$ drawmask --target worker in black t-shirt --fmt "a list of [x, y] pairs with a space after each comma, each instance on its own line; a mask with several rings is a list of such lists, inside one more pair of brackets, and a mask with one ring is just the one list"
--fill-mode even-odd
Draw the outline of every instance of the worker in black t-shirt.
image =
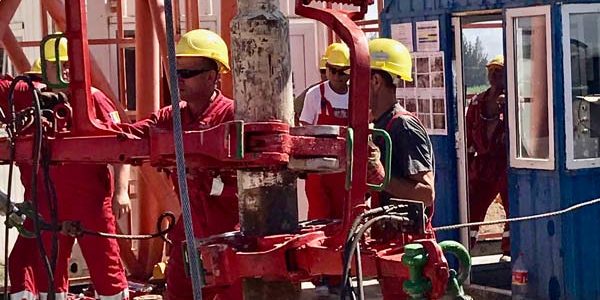
[[[372, 206], [387, 205], [390, 198], [406, 199], [420, 201], [424, 203], [428, 217], [425, 236], [410, 236], [402, 234], [396, 222], [385, 222], [380, 226], [372, 228], [371, 234], [373, 238], [382, 240], [399, 239], [404, 242], [422, 238], [434, 238], [431, 225], [431, 219], [433, 215], [435, 194], [434, 187], [434, 159], [432, 145], [425, 129], [417, 118], [398, 103], [396, 99], [396, 86], [402, 81], [412, 81], [412, 58], [407, 48], [399, 42], [394, 40], [381, 38], [369, 41], [369, 47], [371, 59], [371, 75], [370, 102], [371, 114], [375, 128], [382, 129], [388, 132], [392, 141], [392, 150], [391, 180], [383, 192], [372, 194]], [[396, 299], [405, 295], [397, 294], [398, 289], [393, 287], [402, 286], [400, 281], [390, 278], [386, 278], [380, 281], [384, 299]], [[371, 143], [371, 152], [379, 148], [383, 158], [387, 150], [382, 139], [375, 139], [376, 148]]]

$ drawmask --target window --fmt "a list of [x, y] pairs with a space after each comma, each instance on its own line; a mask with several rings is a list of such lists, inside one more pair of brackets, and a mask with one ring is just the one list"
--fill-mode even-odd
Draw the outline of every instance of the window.
[[566, 5], [563, 9], [563, 44], [565, 88], [564, 90], [566, 121], [567, 168], [571, 169], [595, 167], [600, 166], [600, 152], [599, 148], [600, 130], [600, 5], [594, 4], [592, 5]]
[[524, 168], [547, 169], [554, 169], [554, 137], [553, 131], [551, 53], [550, 14], [549, 6], [536, 7], [507, 10], [507, 50], [508, 54], [507, 67], [509, 107], [511, 166]]

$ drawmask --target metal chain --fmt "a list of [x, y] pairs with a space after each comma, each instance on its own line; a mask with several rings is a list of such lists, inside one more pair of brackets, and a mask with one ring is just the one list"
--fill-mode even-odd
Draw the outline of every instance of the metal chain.
[[564, 214], [584, 207], [600, 203], [600, 198], [573, 205], [567, 208], [561, 210], [555, 211], [539, 214], [527, 216], [510, 218], [498, 220], [490, 221], [476, 222], [443, 226], [439, 227], [433, 228], [434, 231], [445, 231], [458, 229], [467, 227], [480, 226], [493, 225], [505, 223], [509, 223], [527, 221], [539, 219], [552, 217]]
[[190, 262], [190, 270], [194, 295], [194, 300], [202, 300], [202, 294], [201, 290], [202, 286], [200, 270], [200, 258], [196, 247], [188, 189], [186, 177], [186, 168], [182, 132], [179, 91], [175, 60], [175, 56], [173, 16], [172, 0], [166, 0], [164, 3], [166, 22], [166, 29], [168, 60], [170, 88], [170, 93], [173, 111], [173, 133], [175, 142], [176, 154], [177, 175], [180, 193], [180, 198], [182, 206], [182, 215], [185, 232], [188, 258]]

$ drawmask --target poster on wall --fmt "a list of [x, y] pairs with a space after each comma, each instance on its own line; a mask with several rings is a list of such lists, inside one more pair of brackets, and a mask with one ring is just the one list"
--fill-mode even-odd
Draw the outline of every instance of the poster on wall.
[[400, 42], [408, 48], [409, 52], [414, 52], [413, 45], [413, 38], [412, 23], [401, 23], [399, 24], [391, 24], [391, 38], [395, 40]]
[[426, 21], [416, 22], [417, 49], [418, 52], [427, 52], [431, 51], [435, 52], [440, 51], [439, 23], [438, 19], [433, 21]]
[[444, 73], [444, 52], [417, 52], [413, 53], [413, 82], [404, 82], [402, 86], [398, 87], [396, 94], [398, 102], [408, 110], [416, 115], [430, 134], [439, 135], [447, 135], [446, 99]]

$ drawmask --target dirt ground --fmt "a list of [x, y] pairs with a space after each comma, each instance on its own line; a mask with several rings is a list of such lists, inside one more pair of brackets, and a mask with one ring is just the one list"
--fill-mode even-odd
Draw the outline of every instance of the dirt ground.
[[[501, 198], [498, 196], [495, 200], [489, 207], [486, 214], [485, 221], [489, 221], [502, 219], [507, 218], [503, 208]], [[502, 224], [497, 224], [499, 225], [481, 226], [479, 230], [479, 237], [491, 234], [496, 234], [494, 233], [502, 234], [504, 225]]]

